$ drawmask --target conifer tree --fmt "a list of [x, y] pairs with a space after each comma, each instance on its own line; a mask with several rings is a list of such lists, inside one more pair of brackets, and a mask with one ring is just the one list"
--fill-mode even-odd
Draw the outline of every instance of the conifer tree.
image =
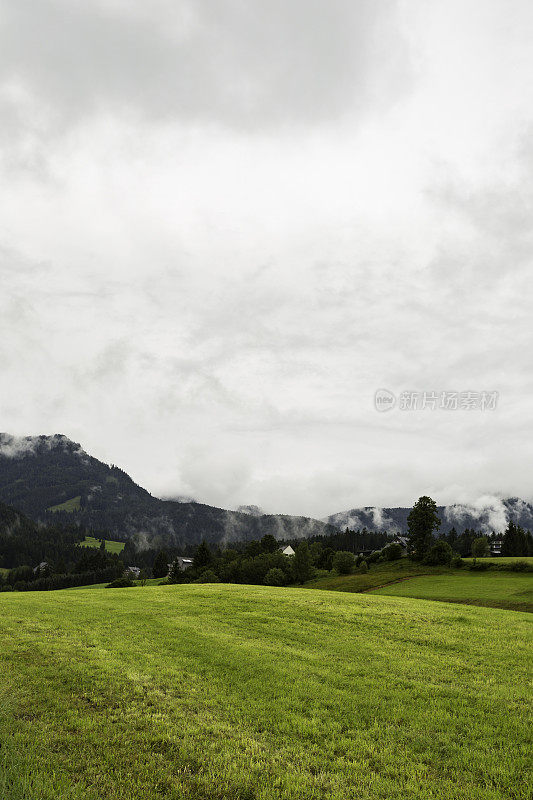
[[409, 549], [412, 556], [415, 560], [422, 560], [428, 552], [432, 544], [433, 531], [437, 530], [440, 526], [441, 522], [439, 518], [435, 501], [427, 496], [422, 496], [415, 504], [408, 517], [409, 541]]
[[168, 563], [168, 554], [164, 551], [160, 551], [157, 555], [152, 568], [152, 573], [155, 578], [162, 578], [167, 576], [169, 570]]

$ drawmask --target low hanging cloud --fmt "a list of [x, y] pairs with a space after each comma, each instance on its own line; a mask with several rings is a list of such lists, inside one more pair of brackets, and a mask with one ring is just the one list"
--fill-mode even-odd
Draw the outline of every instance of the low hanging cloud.
[[379, 530], [386, 531], [390, 533], [397, 533], [401, 532], [401, 528], [388, 516], [385, 514], [383, 509], [374, 506], [371, 510], [374, 526]]
[[447, 521], [453, 525], [461, 526], [463, 527], [467, 524], [471, 524], [472, 519], [476, 521], [476, 528], [485, 533], [498, 532], [502, 532], [506, 529], [509, 519], [509, 515], [508, 510], [501, 498], [490, 496], [482, 496], [473, 502], [468, 504], [455, 504], [445, 508], [445, 516]]
[[0, 457], [11, 459], [15, 459], [57, 449], [66, 449], [81, 457], [86, 457], [87, 455], [80, 445], [74, 445], [65, 435], [57, 434], [48, 437], [45, 435], [21, 437], [12, 435], [7, 433], [0, 433]]

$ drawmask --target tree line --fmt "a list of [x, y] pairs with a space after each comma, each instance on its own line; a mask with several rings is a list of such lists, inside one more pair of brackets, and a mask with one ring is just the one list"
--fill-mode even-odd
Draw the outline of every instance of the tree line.
[[480, 534], [471, 529], [466, 529], [460, 536], [454, 528], [434, 539], [441, 524], [435, 501], [427, 496], [422, 496], [415, 504], [408, 517], [408, 550], [413, 559], [430, 563], [440, 557], [439, 563], [450, 563], [455, 556], [465, 557], [472, 556], [476, 558], [490, 556], [490, 542], [501, 541], [501, 555], [507, 557], [524, 557], [533, 556], [533, 535], [511, 520], [502, 536], [493, 533], [489, 536]]
[[[234, 543], [222, 549], [204, 542], [196, 548], [191, 547], [186, 551], [193, 557], [193, 568], [182, 571], [176, 558], [185, 554], [176, 548], [137, 550], [132, 540], [128, 540], [120, 556], [108, 553], [102, 538], [100, 550], [79, 546], [88, 532], [77, 526], [38, 526], [19, 512], [0, 503], [0, 589], [37, 589], [62, 588], [117, 579], [129, 566], [137, 566], [147, 575], [163, 578], [167, 576], [171, 565], [169, 580], [173, 582], [188, 582], [196, 580], [276, 585], [303, 583], [319, 571], [334, 571], [347, 574], [357, 568], [363, 571], [374, 563], [402, 557], [403, 547], [391, 543], [390, 534], [348, 529], [302, 540], [293, 539], [282, 543], [269, 533], [258, 540]], [[501, 556], [533, 557], [533, 536], [515, 523], [510, 521], [504, 534], [484, 536], [470, 528], [458, 533], [455, 528], [439, 534], [441, 523], [435, 501], [426, 496], [419, 498], [408, 516], [408, 556], [428, 564], [461, 565], [461, 558], [472, 556], [476, 559], [490, 554], [490, 543], [501, 540]], [[281, 551], [281, 544], [292, 543], [296, 555], [288, 559]], [[36, 569], [44, 561], [43, 568]]]

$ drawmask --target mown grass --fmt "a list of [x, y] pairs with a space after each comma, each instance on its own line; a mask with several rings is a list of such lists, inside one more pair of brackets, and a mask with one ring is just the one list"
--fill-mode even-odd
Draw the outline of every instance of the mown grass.
[[121, 590], [98, 589], [0, 595], [0, 695], [10, 701], [0, 704], [0, 757], [5, 763], [0, 794], [6, 800], [145, 800], [153, 798], [223, 800], [529, 800], [532, 791], [530, 767], [530, 694], [531, 617], [525, 614], [399, 598], [232, 585], [185, 585]]
[[404, 582], [389, 585], [379, 589], [373, 590], [373, 594], [419, 598], [451, 602], [455, 602], [533, 612], [533, 574], [497, 571], [475, 572], [468, 570], [457, 570], [448, 574], [420, 576]]
[[[350, 575], [338, 575], [334, 572], [306, 583], [303, 588], [322, 589], [347, 592], [365, 592], [370, 591], [384, 595], [404, 596], [450, 602], [459, 602], [497, 608], [505, 608], [513, 610], [533, 611], [533, 574], [490, 570], [479, 572], [473, 572], [467, 568], [455, 569], [444, 567], [432, 567], [416, 563], [404, 558], [397, 561], [373, 565], [367, 574], [361, 574], [356, 572]], [[510, 562], [521, 559], [509, 559]]]
[[[497, 556], [495, 557], [477, 558], [477, 561], [489, 564], [510, 565], [517, 562], [525, 562], [533, 566], [533, 557], [527, 556], [515, 556], [505, 557]], [[471, 558], [467, 558], [463, 560], [469, 564], [474, 560]]]
[[[105, 540], [105, 547], [108, 552], [118, 554], [124, 549], [125, 544], [124, 542], [109, 540]], [[100, 540], [94, 537], [86, 536], [84, 540], [78, 544], [81, 546], [96, 548], [100, 548]]]
[[73, 498], [69, 499], [62, 503], [49, 507], [46, 511], [53, 512], [57, 512], [62, 511], [70, 513], [80, 510], [81, 495]]
[[311, 580], [304, 584], [304, 588], [329, 590], [333, 591], [362, 592], [395, 581], [433, 572], [438, 573], [446, 570], [446, 568], [431, 568], [411, 561], [405, 558], [396, 561], [379, 564], [373, 564], [367, 574], [362, 574], [357, 571], [349, 575], [338, 575], [333, 571], [327, 575]]

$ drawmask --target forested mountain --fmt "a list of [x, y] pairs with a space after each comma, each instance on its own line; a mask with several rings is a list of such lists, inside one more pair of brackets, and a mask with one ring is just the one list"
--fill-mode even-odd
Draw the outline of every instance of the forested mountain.
[[78, 526], [72, 525], [65, 528], [56, 526], [40, 526], [20, 512], [0, 502], [0, 568], [9, 569], [23, 564], [34, 565], [46, 560], [56, 563], [65, 562], [73, 562], [80, 558], [77, 544], [85, 535]]
[[37, 527], [35, 523], [19, 511], [5, 504], [0, 502], [0, 536], [13, 536], [18, 534], [31, 535], [36, 531]]
[[18, 438], [4, 433], [0, 435], [0, 500], [18, 508], [34, 520], [50, 524], [78, 524], [97, 531], [108, 531], [109, 538], [134, 540], [138, 546], [183, 546], [204, 540], [214, 543], [259, 539], [267, 533], [279, 539], [301, 538], [329, 532], [329, 525], [309, 518], [278, 515], [252, 515], [248, 513], [230, 511], [198, 503], [157, 499], [137, 484], [120, 468], [106, 464], [87, 454], [80, 445], [61, 435]]
[[[406, 533], [409, 508], [389, 508], [363, 507], [333, 515], [322, 521], [301, 517], [262, 514], [258, 511], [231, 511], [190, 501], [160, 500], [139, 486], [120, 468], [102, 462], [86, 453], [80, 445], [61, 435], [18, 438], [0, 433], [0, 501], [16, 508], [35, 521], [54, 526], [79, 526], [96, 531], [106, 531], [109, 538], [134, 540], [138, 547], [183, 547], [197, 544], [204, 539], [214, 544], [260, 539], [269, 533], [282, 541], [326, 535], [335, 529], [365, 530], [369, 532]], [[445, 534], [453, 527], [460, 531], [468, 528], [486, 533], [503, 531], [510, 520], [533, 531], [533, 505], [516, 498], [505, 500], [487, 496], [475, 505], [439, 506], [438, 512], [442, 522], [440, 532]]]
[[[440, 532], [447, 533], [453, 527], [458, 530], [473, 529], [482, 533], [503, 532], [511, 520], [525, 529], [533, 530], [533, 505], [518, 498], [500, 499], [490, 495], [473, 504], [455, 504], [438, 507], [438, 513], [441, 520]], [[407, 518], [411, 509], [400, 507], [396, 508], [362, 507], [328, 516], [324, 521], [341, 529], [349, 528], [355, 530], [365, 528], [369, 531], [385, 531], [397, 534], [407, 534]]]

